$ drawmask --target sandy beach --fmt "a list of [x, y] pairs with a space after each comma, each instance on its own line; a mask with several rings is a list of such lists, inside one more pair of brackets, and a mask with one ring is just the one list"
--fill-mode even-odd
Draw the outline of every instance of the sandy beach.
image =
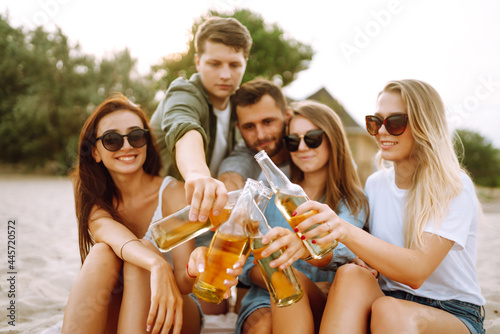
[[[0, 263], [1, 280], [0, 285], [0, 306], [2, 310], [0, 333], [50, 333], [57, 332], [56, 327], [61, 322], [69, 292], [80, 266], [77, 238], [77, 228], [71, 182], [66, 177], [0, 175], [0, 219], [1, 231], [0, 254], [2, 259]], [[482, 189], [479, 193], [484, 205], [484, 218], [479, 231], [477, 268], [482, 292], [487, 301], [485, 325], [488, 334], [500, 334], [500, 258], [497, 254], [500, 243], [500, 195]], [[10, 258], [8, 252], [14, 245], [11, 241], [15, 241], [15, 256]], [[223, 332], [212, 328], [211, 333]]]

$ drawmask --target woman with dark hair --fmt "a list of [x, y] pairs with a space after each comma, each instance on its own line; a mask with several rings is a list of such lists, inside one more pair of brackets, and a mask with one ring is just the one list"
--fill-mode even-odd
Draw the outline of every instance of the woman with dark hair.
[[[200, 262], [207, 248], [200, 248], [194, 251], [194, 240], [173, 249], [170, 263], [149, 240], [143, 239], [151, 223], [186, 206], [183, 183], [171, 177], [160, 177], [161, 159], [152, 139], [148, 121], [142, 110], [119, 93], [103, 102], [89, 117], [84, 125], [80, 135], [78, 163], [72, 175], [74, 184], [75, 201], [79, 230], [79, 246], [83, 265], [70, 293], [63, 324], [63, 333], [110, 333], [120, 332], [141, 333], [145, 332], [162, 333], [199, 333], [202, 323], [202, 315], [195, 300], [189, 296]], [[191, 255], [191, 266], [187, 267]]]

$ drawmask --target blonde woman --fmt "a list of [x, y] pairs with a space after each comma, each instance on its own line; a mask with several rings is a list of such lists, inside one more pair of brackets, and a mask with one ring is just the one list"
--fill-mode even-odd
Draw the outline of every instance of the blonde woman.
[[309, 238], [328, 229], [330, 235], [317, 240], [318, 244], [328, 243], [335, 239], [341, 242], [380, 273], [378, 281], [366, 270], [356, 265], [347, 265], [339, 268], [330, 292], [320, 328], [320, 333], [470, 333], [483, 333], [484, 305], [475, 269], [476, 255], [476, 239], [480, 208], [471, 179], [461, 168], [455, 154], [446, 121], [444, 106], [438, 93], [427, 83], [415, 80], [390, 81], [378, 96], [375, 115], [366, 117], [367, 131], [376, 138], [380, 151], [380, 162], [388, 162], [392, 167], [375, 172], [367, 181], [365, 189], [370, 205], [369, 224], [371, 235], [347, 223], [326, 205], [311, 201], [297, 208], [297, 214], [313, 209], [320, 212], [297, 226], [301, 232], [319, 221], [326, 223], [304, 235]]

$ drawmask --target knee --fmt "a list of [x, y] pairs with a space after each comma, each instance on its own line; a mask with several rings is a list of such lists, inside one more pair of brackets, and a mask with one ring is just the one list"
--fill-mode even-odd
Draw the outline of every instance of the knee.
[[400, 311], [400, 307], [399, 300], [395, 298], [386, 296], [377, 299], [372, 305], [371, 316], [371, 320], [370, 325], [372, 333], [389, 333], [391, 329], [395, 328], [393, 325], [393, 321], [401, 320], [403, 316]]
[[345, 282], [347, 284], [351, 285], [355, 281], [367, 277], [367, 270], [359, 266], [354, 264], [349, 263], [339, 267], [335, 275], [335, 280], [337, 284]]
[[111, 247], [104, 243], [96, 243], [91, 249], [88, 255], [85, 260], [84, 265], [88, 265], [102, 267], [106, 268], [108, 270], [112, 269], [119, 270], [122, 265], [122, 260], [118, 258]]

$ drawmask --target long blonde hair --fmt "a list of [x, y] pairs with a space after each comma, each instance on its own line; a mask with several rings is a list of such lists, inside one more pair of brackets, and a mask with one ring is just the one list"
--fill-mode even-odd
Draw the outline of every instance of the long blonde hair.
[[[344, 203], [349, 210], [351, 214], [357, 217], [360, 211], [365, 210], [367, 218], [369, 213], [368, 208], [368, 202], [363, 190], [359, 177], [354, 166], [354, 162], [342, 124], [340, 117], [329, 107], [321, 103], [309, 100], [293, 103], [290, 105], [293, 113], [289, 121], [291, 121], [295, 115], [301, 115], [323, 130], [330, 145], [330, 154], [328, 164], [328, 173], [325, 188], [325, 203], [329, 205], [332, 209], [337, 210], [340, 204]], [[291, 161], [291, 180], [295, 183], [302, 181], [304, 177], [304, 173]]]
[[[451, 135], [448, 128], [444, 105], [441, 98], [435, 89], [427, 83], [416, 80], [401, 80], [397, 81], [390, 81], [379, 94], [386, 92], [400, 94], [408, 114], [408, 125], [412, 132], [415, 143], [411, 157], [416, 163], [416, 168], [412, 178], [412, 182], [407, 194], [405, 209], [405, 229], [404, 234], [405, 246], [409, 248], [425, 249], [423, 236], [424, 230], [428, 222], [434, 222], [436, 229], [447, 214], [451, 201], [461, 193], [463, 186], [460, 175], [463, 170], [460, 165], [454, 150]], [[380, 166], [386, 163], [379, 158]]]

